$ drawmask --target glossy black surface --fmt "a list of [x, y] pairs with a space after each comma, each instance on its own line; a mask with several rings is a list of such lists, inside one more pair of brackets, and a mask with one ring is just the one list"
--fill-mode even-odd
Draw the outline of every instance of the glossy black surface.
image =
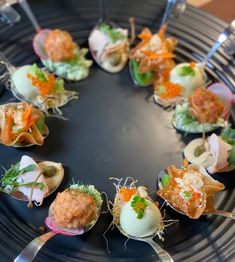
[[[61, 191], [71, 183], [72, 179], [95, 184], [98, 189], [106, 192], [111, 200], [115, 190], [108, 178], [132, 176], [138, 179], [140, 184], [146, 184], [152, 192], [156, 187], [156, 175], [170, 163], [181, 165], [184, 144], [197, 136], [185, 136], [171, 127], [171, 114], [156, 106], [153, 101], [148, 99], [151, 92], [141, 88], [136, 88], [131, 81], [127, 67], [119, 74], [113, 75], [103, 71], [94, 64], [89, 78], [81, 82], [67, 84], [68, 89], [79, 90], [81, 100], [70, 102], [63, 110], [65, 116], [70, 118], [68, 122], [57, 119], [48, 119], [50, 134], [43, 146], [23, 149], [8, 148], [0, 144], [0, 163], [6, 167], [19, 160], [23, 154], [28, 154], [35, 158], [61, 162], [65, 167], [65, 179], [59, 189]], [[233, 261], [235, 257], [235, 226], [233, 221], [219, 217], [204, 217], [194, 221], [167, 208], [167, 218], [176, 219], [180, 221], [166, 230], [165, 241], [160, 244], [171, 253], [175, 261]], [[127, 250], [124, 246], [125, 238], [115, 229], [108, 233], [110, 255], [107, 251], [103, 234], [112, 218], [109, 214], [102, 214], [96, 226], [83, 236], [73, 237], [55, 236], [41, 251], [34, 261], [158, 261], [157, 257], [147, 244], [133, 241], [127, 242]], [[42, 207], [27, 209], [26, 203], [16, 201], [1, 193], [0, 198], [0, 261], [11, 261], [32, 239], [40, 234], [38, 229], [44, 222], [50, 204], [56, 195], [55, 193], [45, 200]], [[80, 45], [87, 46], [87, 36], [98, 19], [99, 14], [98, 1], [94, 0], [79, 1], [75, 0], [33, 1], [29, 2], [43, 28], [61, 28], [69, 31]], [[180, 20], [175, 19], [170, 21], [168, 33], [178, 38], [179, 43], [176, 49], [176, 62], [201, 59], [226, 24], [218, 19], [189, 6]], [[124, 27], [128, 27], [128, 18], [134, 15], [137, 19], [137, 32], [144, 26], [148, 26], [153, 30], [158, 30], [165, 2], [152, 0], [140, 1], [109, 0], [108, 5], [110, 18]], [[0, 50], [17, 66], [40, 61], [33, 52], [31, 42], [35, 31], [23, 14], [22, 22], [11, 28], [0, 23]], [[234, 90], [234, 68], [228, 56], [220, 49], [207, 68], [209, 78], [223, 81]], [[228, 211], [233, 211], [235, 194], [235, 182], [232, 172], [214, 176], [226, 185], [226, 190], [217, 195], [216, 207]], [[1, 94], [0, 103], [6, 102], [13, 97], [7, 90]]]

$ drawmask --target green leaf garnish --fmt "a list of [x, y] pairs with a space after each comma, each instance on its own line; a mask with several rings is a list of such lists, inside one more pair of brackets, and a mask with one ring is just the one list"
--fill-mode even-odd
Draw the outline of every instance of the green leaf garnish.
[[43, 189], [45, 185], [44, 184], [43, 182], [39, 182], [35, 183], [35, 186], [34, 183], [35, 182], [28, 182], [30, 183], [20, 184], [20, 186], [31, 187], [33, 186], [34, 184], [34, 188], [35, 187], [40, 189], [41, 191]]
[[221, 137], [223, 140], [231, 145], [233, 145], [234, 144], [235, 146], [235, 129], [230, 128], [226, 128], [225, 130], [224, 128], [221, 134]]
[[228, 160], [227, 158], [229, 165], [234, 165], [235, 167], [235, 145], [232, 145], [232, 149], [229, 151]]
[[159, 95], [166, 94], [166, 89], [164, 85], [160, 85], [159, 89], [158, 90]]
[[64, 90], [64, 83], [63, 79], [57, 79], [55, 83], [55, 87], [53, 88], [55, 88], [55, 92], [57, 93], [65, 91]]
[[29, 73], [31, 74], [39, 80], [43, 82], [46, 82], [48, 80], [45, 72], [41, 69], [35, 64], [34, 63], [31, 67], [30, 71]]
[[148, 205], [145, 199], [139, 196], [140, 195], [136, 195], [132, 198], [131, 205], [131, 206], [133, 209], [137, 214], [137, 219], [142, 219], [144, 215], [145, 211], [145, 210]]
[[117, 42], [119, 40], [126, 39], [126, 36], [121, 32], [115, 28], [113, 28], [109, 25], [104, 23], [102, 23], [99, 28], [99, 30], [105, 34], [110, 38], [113, 43]]
[[42, 117], [37, 121], [36, 125], [40, 133], [43, 134], [43, 133], [45, 129], [45, 119], [46, 118]]
[[179, 75], [184, 77], [185, 76], [189, 76], [194, 77], [195, 75], [195, 71], [192, 67], [188, 66], [184, 66], [177, 68], [177, 72]]
[[228, 160], [229, 165], [235, 165], [235, 129], [229, 128], [227, 128], [223, 130], [221, 134], [221, 137], [224, 141], [232, 146], [232, 148], [229, 152], [228, 157], [227, 161]]
[[168, 184], [170, 180], [170, 175], [169, 174], [165, 174], [162, 178], [162, 179], [161, 183], [163, 188], [165, 188]]
[[189, 191], [185, 191], [184, 190], [183, 195], [186, 200], [190, 200], [191, 199], [193, 194], [191, 194], [193, 193]]
[[[11, 167], [9, 170], [3, 169], [5, 170], [5, 174], [3, 176], [0, 181], [3, 189], [4, 188], [10, 185], [12, 192], [18, 191], [17, 190], [19, 186], [28, 186], [30, 186], [29, 187], [33, 185], [33, 182], [27, 183], [25, 184], [22, 180], [22, 182], [17, 181], [17, 178], [21, 175], [27, 172], [35, 171], [37, 167], [35, 164], [32, 164], [22, 169], [20, 169], [20, 164], [19, 162], [14, 165], [11, 165]], [[40, 188], [41, 190], [44, 186], [44, 183], [40, 182], [41, 183], [36, 183], [36, 185], [35, 186]]]
[[133, 74], [134, 78], [139, 85], [144, 86], [149, 85], [153, 80], [153, 74], [150, 70], [150, 72], [143, 73], [145, 74], [140, 74], [139, 71], [139, 62], [138, 62], [134, 59], [129, 60], [131, 61], [132, 71], [133, 69]]
[[69, 188], [72, 189], [76, 189], [80, 191], [90, 195], [93, 198], [99, 208], [101, 206], [103, 201], [101, 195], [101, 193], [92, 185], [85, 185], [78, 181], [77, 184], [72, 178], [72, 183]]

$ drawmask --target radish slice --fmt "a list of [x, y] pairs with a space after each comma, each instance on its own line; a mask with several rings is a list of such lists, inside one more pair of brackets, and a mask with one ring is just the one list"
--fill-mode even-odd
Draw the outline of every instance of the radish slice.
[[48, 29], [42, 29], [36, 34], [33, 40], [33, 48], [37, 56], [41, 58], [42, 59], [48, 59], [48, 56], [44, 48], [45, 42], [49, 34], [52, 30]]
[[226, 121], [229, 117], [231, 112], [232, 105], [235, 101], [235, 96], [232, 92], [230, 88], [223, 84], [219, 83], [215, 83], [208, 87], [208, 90], [212, 91], [215, 94], [221, 99], [224, 104], [224, 111], [222, 116]]
[[48, 216], [45, 220], [45, 223], [49, 229], [50, 228], [53, 232], [60, 234], [68, 236], [72, 236], [81, 235], [84, 233], [84, 229], [82, 228], [78, 228], [70, 229], [57, 226], [54, 219], [52, 216]]
[[[17, 177], [17, 182], [22, 183], [22, 180], [24, 184], [25, 184], [34, 182], [40, 173], [40, 170], [36, 162], [30, 157], [26, 155], [25, 155], [21, 157], [20, 166], [20, 170], [27, 167], [31, 165], [35, 165], [36, 167], [34, 171], [25, 172]], [[38, 204], [36, 205], [41, 205], [43, 201], [44, 198], [48, 192], [48, 187], [43, 176], [40, 176], [37, 180], [38, 183], [43, 183], [45, 188], [41, 189], [40, 189], [36, 187], [34, 188], [32, 196], [32, 201], [36, 202]], [[26, 199], [30, 199], [31, 192], [32, 188], [27, 186], [19, 186], [17, 190], [22, 193], [28, 198]]]

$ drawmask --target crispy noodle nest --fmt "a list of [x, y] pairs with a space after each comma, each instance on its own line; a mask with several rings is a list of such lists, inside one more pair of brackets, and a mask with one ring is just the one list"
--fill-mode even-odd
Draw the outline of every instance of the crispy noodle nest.
[[[224, 185], [210, 177], [207, 173], [207, 175], [200, 172], [202, 180], [203, 180], [204, 184], [203, 188], [200, 190], [202, 194], [202, 201], [197, 200], [193, 199], [186, 201], [180, 196], [176, 186], [175, 185], [175, 178], [182, 178], [184, 174], [184, 170], [180, 169], [173, 165], [167, 166], [167, 173], [169, 174], [170, 178], [169, 182], [168, 182], [167, 186], [157, 191], [157, 194], [167, 202], [175, 209], [180, 213], [184, 214], [191, 218], [195, 219], [199, 218], [202, 214], [211, 213], [214, 209], [214, 194], [224, 189]], [[199, 167], [195, 165], [189, 165], [189, 169], [199, 172]]]
[[[36, 122], [30, 127], [28, 129], [21, 132], [15, 133], [14, 137], [12, 140], [9, 136], [9, 131], [7, 123], [8, 119], [8, 118], [6, 113], [9, 108], [17, 109], [16, 108], [28, 106], [28, 104], [24, 102], [21, 102], [17, 103], [11, 103], [5, 104], [0, 106], [0, 143], [1, 143], [7, 146], [20, 147], [25, 147], [35, 145], [42, 145], [44, 141], [44, 139], [48, 136], [49, 132], [49, 128], [45, 125], [45, 127], [42, 133], [41, 134], [36, 124]], [[34, 117], [39, 119], [39, 118], [43, 117], [43, 113], [39, 110], [33, 107], [33, 113], [32, 113]]]

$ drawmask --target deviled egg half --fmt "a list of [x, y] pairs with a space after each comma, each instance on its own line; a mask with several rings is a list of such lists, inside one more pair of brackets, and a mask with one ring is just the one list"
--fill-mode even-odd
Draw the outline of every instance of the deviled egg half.
[[40, 68], [35, 64], [32, 65], [26, 65], [15, 69], [11, 76], [11, 89], [14, 96], [19, 100], [29, 102], [40, 109], [45, 112], [50, 109], [61, 112], [59, 110], [60, 106], [61, 107], [68, 103], [72, 99], [77, 99], [78, 97], [76, 91], [69, 91], [64, 88], [64, 80], [57, 78], [52, 74], [47, 72]]
[[150, 200], [143, 198], [137, 194], [134, 194], [130, 200], [121, 207], [120, 216], [120, 225], [123, 231], [127, 233], [128, 235], [136, 237], [143, 237], [150, 236], [154, 235], [157, 231], [162, 222], [162, 216], [157, 206]]
[[147, 188], [143, 186], [135, 187], [135, 181], [131, 178], [127, 178], [122, 185], [122, 179], [117, 179], [118, 183], [114, 184], [117, 190], [112, 210], [113, 219], [113, 223], [117, 226], [121, 233], [128, 237], [140, 238], [145, 237], [154, 237], [156, 234], [161, 240], [164, 229], [163, 218], [159, 209], [157, 205], [149, 196], [147, 192]]
[[181, 63], [175, 66], [170, 72], [170, 76], [169, 80], [171, 83], [178, 84], [184, 88], [184, 90], [183, 95], [187, 97], [193, 93], [193, 92], [196, 88], [205, 86], [205, 85], [207, 78], [205, 71], [204, 65], [197, 63], [191, 62], [193, 63]]

